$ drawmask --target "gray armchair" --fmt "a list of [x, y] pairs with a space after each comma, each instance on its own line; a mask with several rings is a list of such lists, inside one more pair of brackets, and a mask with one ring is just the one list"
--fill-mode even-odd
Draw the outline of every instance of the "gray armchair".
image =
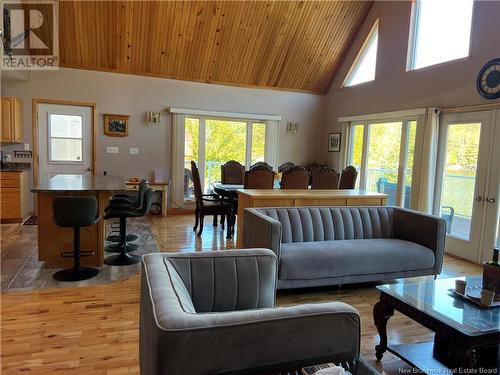
[[208, 374], [232, 372], [254, 373], [258, 371], [322, 363], [332, 361], [350, 361], [359, 358], [360, 342], [360, 322], [358, 312], [347, 304], [335, 302], [275, 308], [275, 298], [277, 261], [273, 251], [262, 249], [249, 249], [202, 253], [164, 253], [148, 254], [143, 257], [142, 266], [140, 320], [140, 366], [142, 375], [167, 374]]

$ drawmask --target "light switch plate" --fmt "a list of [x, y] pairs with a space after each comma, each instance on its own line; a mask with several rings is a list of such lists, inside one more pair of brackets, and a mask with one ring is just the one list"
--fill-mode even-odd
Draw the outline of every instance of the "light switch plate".
[[29, 151], [30, 149], [30, 144], [28, 143], [24, 143], [24, 149], [25, 151]]
[[129, 153], [130, 155], [134, 155], [139, 154], [139, 149], [137, 148], [129, 148]]
[[106, 152], [109, 153], [113, 153], [118, 154], [119, 152], [119, 148], [117, 147], [106, 147]]

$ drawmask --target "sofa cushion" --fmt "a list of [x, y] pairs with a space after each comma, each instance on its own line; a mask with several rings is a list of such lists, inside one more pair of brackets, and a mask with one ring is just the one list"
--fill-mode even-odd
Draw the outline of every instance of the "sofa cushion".
[[367, 240], [344, 240], [309, 242], [283, 243], [281, 249], [281, 255], [279, 273], [279, 279], [300, 280], [356, 275], [388, 273], [433, 268], [435, 259], [433, 251], [416, 243], [397, 239], [371, 239]]

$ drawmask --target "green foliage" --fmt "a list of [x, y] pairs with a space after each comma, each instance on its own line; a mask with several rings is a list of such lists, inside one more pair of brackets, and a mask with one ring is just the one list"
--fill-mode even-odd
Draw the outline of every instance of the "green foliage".
[[[206, 119], [205, 124], [205, 186], [210, 181], [220, 181], [221, 175], [220, 165], [230, 160], [236, 160], [244, 165], [246, 157], [246, 140], [247, 122]], [[185, 118], [185, 161], [194, 160], [199, 161], [199, 120], [195, 118]], [[265, 148], [265, 123], [253, 123], [252, 134], [252, 163], [263, 160]]]

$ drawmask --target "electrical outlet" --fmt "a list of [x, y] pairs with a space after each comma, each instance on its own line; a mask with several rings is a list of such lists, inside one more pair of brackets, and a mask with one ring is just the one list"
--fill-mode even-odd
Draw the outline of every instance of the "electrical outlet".
[[28, 143], [24, 143], [24, 150], [26, 151], [30, 151], [30, 144]]
[[11, 162], [12, 158], [11, 154], [5, 154], [5, 161], [7, 162]]
[[139, 154], [139, 149], [137, 148], [129, 148], [129, 154], [131, 155], [135, 155]]
[[118, 154], [119, 152], [119, 148], [117, 147], [106, 147], [106, 151], [107, 153], [111, 153]]

